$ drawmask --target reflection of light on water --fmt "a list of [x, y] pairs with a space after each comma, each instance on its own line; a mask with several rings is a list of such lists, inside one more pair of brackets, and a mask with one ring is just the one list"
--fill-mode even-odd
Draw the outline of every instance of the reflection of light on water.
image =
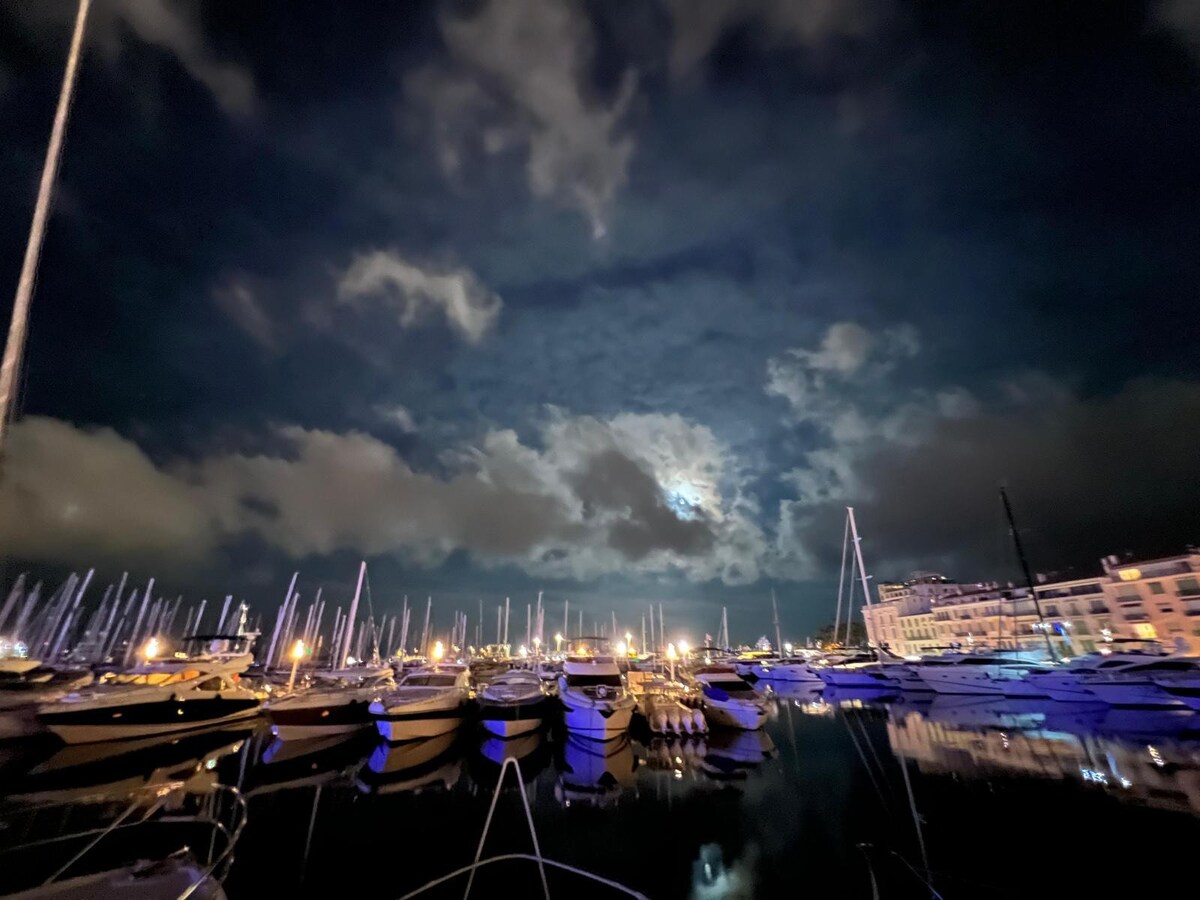
[[731, 867], [726, 867], [722, 850], [718, 844], [704, 844], [700, 850], [699, 857], [693, 864], [693, 877], [689, 900], [748, 900], [755, 895], [753, 880], [751, 876], [753, 859], [756, 855], [754, 847], [747, 848], [746, 856], [738, 860]]

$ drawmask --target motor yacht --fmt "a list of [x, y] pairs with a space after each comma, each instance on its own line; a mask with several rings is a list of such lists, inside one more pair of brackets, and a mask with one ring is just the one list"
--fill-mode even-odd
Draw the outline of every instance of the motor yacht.
[[751, 730], [761, 728], [767, 717], [766, 701], [748, 682], [739, 676], [733, 666], [714, 665], [697, 668], [692, 674], [701, 691], [703, 708], [707, 722], [713, 726]]
[[283, 740], [300, 740], [323, 735], [346, 734], [369, 728], [374, 720], [369, 706], [385, 692], [395, 687], [392, 668], [388, 667], [359, 667], [336, 670], [327, 670], [314, 672], [306, 685], [299, 690], [273, 698], [266, 703], [264, 710], [272, 724], [272, 733]]
[[946, 654], [913, 663], [911, 669], [929, 688], [940, 694], [966, 694], [996, 696], [1019, 696], [1032, 697], [1047, 696], [1042, 689], [1026, 680], [1026, 675], [1036, 671], [1046, 671], [1044, 660], [1037, 656], [1015, 651], [1011, 653], [988, 653]]
[[1115, 669], [1082, 676], [1080, 685], [1100, 700], [1112, 706], [1143, 707], [1183, 707], [1200, 708], [1200, 657], [1183, 657], [1168, 656], [1150, 661], [1145, 661]]
[[256, 634], [197, 636], [186, 641], [189, 650], [159, 659], [154, 652], [127, 672], [106, 675], [90, 687], [72, 691], [38, 707], [38, 718], [43, 726], [69, 744], [145, 736], [219, 725], [257, 716], [264, 697], [238, 683], [240, 674], [253, 663], [249, 648]]
[[441, 664], [435, 666], [417, 669], [404, 676], [397, 686], [370, 704], [369, 709], [381, 736], [390, 743], [431, 737], [456, 731], [467, 714], [470, 693], [468, 669], [464, 666], [455, 664]]
[[620, 737], [627, 732], [636, 703], [624, 687], [618, 666], [611, 655], [578, 655], [566, 657], [563, 664], [563, 673], [559, 681], [559, 698], [564, 712], [564, 723], [568, 731], [582, 737], [604, 740]]
[[536, 672], [520, 669], [514, 669], [496, 677], [477, 692], [481, 722], [485, 730], [500, 737], [514, 737], [538, 730], [543, 723], [547, 712], [548, 699], [544, 683]]

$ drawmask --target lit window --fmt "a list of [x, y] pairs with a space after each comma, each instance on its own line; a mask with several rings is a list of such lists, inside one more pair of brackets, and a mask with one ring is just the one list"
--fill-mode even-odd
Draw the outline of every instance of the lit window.
[[1152, 640], [1157, 638], [1158, 634], [1154, 625], [1147, 623], [1138, 623], [1132, 626], [1136, 637], [1143, 639]]

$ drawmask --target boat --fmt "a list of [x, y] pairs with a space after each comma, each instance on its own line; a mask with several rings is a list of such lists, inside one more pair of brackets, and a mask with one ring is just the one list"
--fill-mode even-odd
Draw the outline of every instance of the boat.
[[397, 743], [384, 741], [377, 745], [360, 771], [356, 786], [360, 792], [381, 795], [403, 793], [419, 793], [427, 789], [450, 790], [460, 779], [462, 768], [462, 747], [455, 732], [445, 732], [438, 735]]
[[995, 696], [1021, 696], [1030, 697], [1047, 696], [1037, 684], [1025, 679], [1032, 672], [1048, 671], [1044, 659], [1036, 655], [1024, 655], [1018, 651], [1009, 653], [985, 653], [947, 654], [914, 663], [910, 669], [930, 688], [940, 694], [969, 694]]
[[496, 677], [477, 692], [481, 723], [485, 730], [500, 737], [514, 737], [538, 730], [543, 723], [547, 712], [548, 700], [544, 683], [535, 671], [515, 669]]
[[[1052, 699], [1061, 702], [1078, 702], [1095, 703], [1100, 698], [1083, 683], [1087, 676], [1118, 673], [1141, 664], [1166, 658], [1166, 654], [1157, 642], [1136, 641], [1131, 639], [1116, 639], [1109, 645], [1120, 649], [1093, 652], [1064, 662], [1059, 666], [1043, 671], [1032, 671], [1025, 678]], [[1125, 647], [1127, 643], [1149, 646], [1145, 647]]]
[[154, 735], [226, 724], [258, 716], [263, 696], [239, 684], [239, 675], [253, 662], [249, 648], [256, 634], [195, 636], [186, 641], [191, 650], [158, 660], [152, 651], [145, 660], [123, 673], [106, 675], [90, 687], [70, 692], [56, 700], [39, 705], [37, 717], [44, 727], [68, 743], [83, 743]]
[[1112, 706], [1143, 707], [1183, 707], [1200, 702], [1196, 698], [1200, 697], [1200, 657], [1177, 657], [1170, 656], [1122, 667], [1118, 670], [1098, 672], [1080, 677], [1080, 685], [1100, 700]]
[[644, 717], [652, 732], [658, 734], [702, 734], [708, 731], [707, 720], [701, 710], [690, 708], [699, 701], [684, 683], [670, 681], [665, 677], [651, 673], [631, 672], [628, 677], [630, 690], [635, 700], [638, 712]]
[[708, 723], [713, 726], [751, 730], [761, 728], [767, 719], [766, 703], [760, 694], [746, 681], [739, 676], [733, 666], [723, 665], [698, 667], [692, 674], [701, 691], [703, 709]]
[[813, 670], [825, 685], [839, 688], [858, 689], [879, 689], [894, 690], [900, 687], [900, 675], [908, 673], [908, 666], [901, 661], [891, 659], [881, 654], [881, 658], [861, 661], [842, 662], [829, 665]]
[[337, 669], [313, 673], [313, 683], [305, 689], [273, 698], [266, 703], [264, 710], [272, 724], [272, 733], [283, 740], [296, 740], [325, 735], [352, 733], [370, 727], [373, 721], [370, 705], [384, 692], [394, 686], [391, 667]]
[[[749, 675], [758, 680], [785, 683], [820, 683], [820, 678], [812, 660], [802, 657], [786, 657], [782, 658], [765, 658], [748, 665]], [[742, 668], [748, 668], [742, 665], [738, 670], [739, 674]]]
[[559, 697], [563, 710], [565, 728], [574, 735], [601, 740], [609, 740], [625, 735], [631, 722], [635, 703], [624, 687], [618, 666], [611, 655], [578, 655], [566, 657], [563, 664], [563, 673], [559, 681]]
[[370, 704], [369, 709], [381, 736], [390, 743], [432, 737], [456, 731], [467, 715], [469, 699], [469, 673], [467, 667], [459, 664], [440, 664], [417, 669], [404, 676], [397, 686]]

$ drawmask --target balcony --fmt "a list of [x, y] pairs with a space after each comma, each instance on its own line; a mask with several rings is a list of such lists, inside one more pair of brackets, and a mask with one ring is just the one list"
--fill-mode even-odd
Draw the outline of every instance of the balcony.
[[1135, 611], [1131, 610], [1123, 613], [1124, 620], [1128, 622], [1142, 622], [1147, 620], [1148, 618], [1147, 614], [1143, 611]]
[[1135, 605], [1140, 605], [1142, 601], [1141, 595], [1133, 595], [1131, 596], [1119, 596], [1115, 599], [1119, 605], [1123, 607]]

